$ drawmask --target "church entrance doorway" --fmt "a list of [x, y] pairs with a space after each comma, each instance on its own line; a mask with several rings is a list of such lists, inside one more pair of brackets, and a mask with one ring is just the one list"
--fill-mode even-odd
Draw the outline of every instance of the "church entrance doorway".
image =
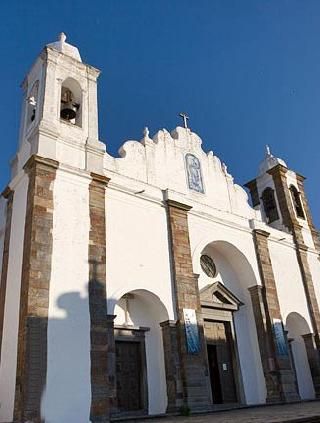
[[116, 372], [117, 390], [118, 412], [132, 412], [141, 410], [144, 408], [143, 401], [143, 388], [141, 357], [141, 346], [140, 342], [120, 341], [116, 341]]
[[232, 338], [230, 339], [231, 330], [230, 329], [230, 322], [212, 322], [205, 324], [206, 330], [208, 360], [213, 402], [215, 404], [234, 403], [238, 402], [237, 398], [234, 371], [234, 365], [232, 355]]
[[204, 332], [207, 348], [208, 369], [210, 377], [212, 398], [213, 404], [233, 404], [241, 402], [241, 388], [240, 367], [233, 323], [233, 313], [237, 312], [239, 308], [243, 303], [223, 285], [219, 281], [207, 286], [200, 290], [200, 297], [204, 322]]

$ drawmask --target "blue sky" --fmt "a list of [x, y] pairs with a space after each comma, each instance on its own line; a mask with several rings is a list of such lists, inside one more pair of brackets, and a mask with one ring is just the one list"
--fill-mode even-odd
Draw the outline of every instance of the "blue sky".
[[21, 100], [20, 82], [45, 44], [55, 41], [59, 32], [64, 31], [70, 43], [78, 47], [84, 61], [102, 70], [99, 82], [99, 95], [100, 139], [106, 142], [108, 152], [114, 155], [125, 139], [140, 139], [143, 127], [148, 126], [151, 134], [164, 127], [170, 130], [179, 124], [178, 112], [185, 111], [190, 115], [190, 127], [202, 137], [205, 150], [212, 150], [227, 164], [237, 183], [242, 184], [256, 176], [259, 163], [263, 159], [266, 144], [270, 145], [273, 153], [285, 159], [289, 167], [306, 176], [306, 188], [316, 225], [320, 226], [319, 176], [320, 102], [320, 0], [118, 0], [50, 2], [13, 0], [2, 2], [0, 32], [2, 56], [0, 72], [2, 87], [0, 110], [2, 133], [2, 153], [0, 157], [0, 183], [3, 188], [9, 179], [9, 161], [16, 152]]

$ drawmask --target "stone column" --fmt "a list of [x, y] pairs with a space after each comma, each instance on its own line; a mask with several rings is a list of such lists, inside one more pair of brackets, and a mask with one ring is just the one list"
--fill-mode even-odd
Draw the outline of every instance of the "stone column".
[[310, 229], [314, 244], [316, 250], [320, 253], [320, 243], [319, 234], [314, 225], [311, 213], [305, 193], [304, 186], [304, 182], [305, 178], [302, 175], [296, 174], [297, 181], [298, 187], [301, 197], [301, 199], [306, 216], [307, 221]]
[[[281, 401], [291, 401], [300, 399], [296, 387], [294, 370], [292, 367], [289, 354], [287, 336], [282, 324], [282, 320], [275, 281], [268, 246], [268, 239], [269, 233], [261, 230], [254, 230], [253, 233], [256, 252], [260, 275], [263, 286], [250, 288], [258, 335], [260, 351], [266, 382], [268, 402]], [[280, 328], [280, 333], [275, 329]]]
[[[188, 220], [188, 211], [192, 208], [172, 200], [167, 200], [168, 220], [170, 237], [173, 278], [177, 316], [177, 340], [181, 366], [181, 374], [183, 386], [183, 404], [192, 410], [203, 409], [208, 409], [211, 404], [211, 391], [209, 381], [209, 375], [205, 342], [198, 284], [198, 277], [193, 272], [192, 260], [189, 237]], [[186, 335], [185, 330], [184, 309], [190, 309], [195, 310], [197, 321], [200, 349], [198, 353], [192, 354], [188, 352]]]
[[0, 286], [0, 363], [1, 361], [2, 342], [3, 330], [4, 319], [5, 303], [6, 295], [7, 279], [8, 267], [10, 244], [11, 229], [12, 219], [12, 209], [13, 203], [14, 193], [8, 186], [2, 194], [3, 197], [7, 199], [6, 210], [6, 219], [4, 239], [3, 250], [2, 264], [2, 268]]
[[38, 156], [31, 156], [24, 168], [29, 178], [25, 224], [20, 302], [17, 367], [15, 405], [14, 417], [18, 422], [29, 420], [35, 423], [41, 422], [41, 399], [46, 380], [47, 360], [47, 331], [52, 252], [53, 205], [53, 184], [58, 166], [58, 162], [50, 159], [45, 159]]
[[308, 361], [314, 386], [316, 398], [320, 398], [320, 374], [319, 353], [315, 341], [315, 337], [313, 333], [302, 335], [304, 341], [307, 354]]
[[181, 368], [178, 344], [178, 329], [176, 321], [166, 321], [159, 324], [162, 328], [162, 335], [164, 352], [166, 376], [167, 392], [168, 403], [167, 412], [177, 412], [183, 405], [183, 388], [181, 376]]
[[90, 315], [91, 363], [91, 401], [90, 418], [93, 423], [109, 421], [111, 410], [113, 406], [115, 390], [115, 381], [114, 372], [110, 366], [110, 361], [114, 363], [115, 348], [113, 334], [113, 318], [108, 317], [107, 312], [106, 279], [106, 222], [105, 199], [105, 189], [108, 183], [109, 179], [101, 175], [91, 173], [92, 180], [89, 187], [89, 204], [90, 226], [88, 254], [89, 264], [89, 307]]

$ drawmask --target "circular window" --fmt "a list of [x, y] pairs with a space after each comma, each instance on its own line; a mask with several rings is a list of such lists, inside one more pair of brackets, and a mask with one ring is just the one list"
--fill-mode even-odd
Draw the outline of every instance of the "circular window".
[[200, 261], [201, 267], [205, 274], [210, 277], [212, 278], [215, 277], [216, 273], [216, 267], [213, 260], [210, 256], [206, 255], [202, 255], [200, 259]]

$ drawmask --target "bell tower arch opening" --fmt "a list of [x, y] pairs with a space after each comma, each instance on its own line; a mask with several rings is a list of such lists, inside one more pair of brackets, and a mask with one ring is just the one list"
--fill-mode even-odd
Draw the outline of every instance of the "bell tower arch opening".
[[72, 78], [69, 77], [63, 81], [61, 88], [60, 107], [60, 118], [64, 121], [66, 121], [77, 126], [82, 127], [82, 91], [80, 86], [78, 82]]

